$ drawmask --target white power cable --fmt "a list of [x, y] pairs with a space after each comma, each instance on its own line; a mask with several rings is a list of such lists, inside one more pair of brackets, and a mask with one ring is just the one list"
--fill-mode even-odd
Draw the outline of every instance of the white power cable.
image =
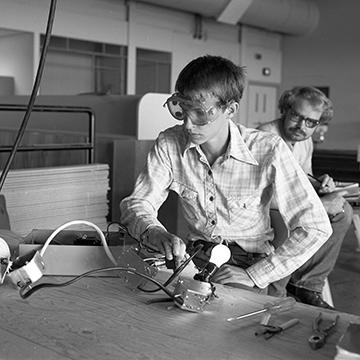
[[42, 258], [47, 248], [50, 243], [58, 233], [66, 228], [71, 226], [80, 224], [87, 225], [94, 228], [97, 232], [99, 235], [106, 254], [110, 260], [114, 265], [118, 265], [110, 250], [107, 243], [104, 235], [100, 228], [96, 225], [88, 221], [82, 220], [75, 220], [64, 224], [57, 228], [47, 239], [42, 248], [40, 252], [40, 256], [41, 254]]

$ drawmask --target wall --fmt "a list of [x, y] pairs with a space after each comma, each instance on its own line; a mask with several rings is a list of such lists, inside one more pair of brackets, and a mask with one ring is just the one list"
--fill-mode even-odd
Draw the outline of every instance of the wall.
[[334, 101], [335, 116], [326, 137], [326, 141], [318, 147], [325, 149], [356, 150], [360, 140], [360, 86], [360, 73], [359, 69], [360, 59], [360, 37], [358, 16], [360, 12], [360, 1], [356, 0], [339, 1], [335, 0], [317, 0], [321, 15], [318, 28], [312, 33], [303, 37], [283, 36], [283, 73], [282, 90], [298, 85], [330, 86], [330, 98]]
[[[57, 2], [56, 10], [52, 34], [72, 38], [128, 46], [128, 65], [127, 94], [135, 94], [136, 47], [162, 51], [172, 52], [172, 87], [181, 68], [191, 59], [199, 55], [210, 54], [216, 54], [226, 56], [238, 64], [240, 60], [239, 26], [216, 23], [210, 19], [203, 19], [201, 38], [194, 38], [195, 16], [189, 13], [165, 9], [135, 2], [130, 2], [128, 8], [124, 0], [63, 0]], [[32, 63], [36, 65], [32, 74], [28, 71], [34, 78], [39, 58], [39, 34], [45, 33], [50, 1], [44, 0], [1, 0], [0, 23], [1, 29], [32, 32], [34, 37], [34, 50]], [[23, 94], [30, 93], [31, 86], [24, 92], [19, 92], [16, 94]]]
[[6, 76], [0, 75], [0, 96], [13, 95], [14, 95], [14, 77], [10, 76]]
[[[249, 83], [256, 86], [256, 92], [245, 91], [241, 102], [239, 115], [236, 121], [253, 127], [259, 122], [258, 117], [271, 119], [275, 116], [273, 108], [269, 107], [260, 114], [248, 107], [252, 98], [266, 98], [266, 103], [276, 103], [277, 87], [281, 80], [281, 34], [244, 26], [231, 25], [218, 22], [210, 18], [200, 18], [190, 13], [165, 8], [134, 1], [127, 2], [119, 0], [61, 0], [57, 4], [52, 34], [72, 38], [128, 46], [127, 73], [127, 94], [135, 94], [136, 82], [136, 49], [140, 48], [171, 53], [171, 91], [173, 90], [177, 76], [186, 63], [198, 56], [207, 54], [224, 56], [247, 68]], [[24, 66], [25, 74], [19, 71], [14, 74], [16, 83], [22, 83], [15, 93], [19, 95], [29, 94], [32, 88], [32, 81], [35, 76], [39, 59], [39, 35], [45, 32], [49, 6], [48, 0], [1, 0], [2, 11], [0, 13], [0, 34], [16, 30], [31, 35], [33, 40], [26, 42], [26, 48], [21, 40], [15, 38], [8, 48], [24, 49], [15, 58], [27, 60]], [[2, 55], [3, 63], [12, 63], [12, 57]], [[271, 70], [271, 76], [263, 76], [262, 71], [264, 67]], [[45, 93], [40, 86], [40, 95]], [[253, 57], [261, 54], [261, 59]], [[251, 113], [251, 121], [247, 121]], [[2, 45], [0, 36], [0, 50]], [[33, 50], [28, 51], [31, 45]]]
[[269, 121], [275, 118], [276, 114], [276, 110], [275, 106], [277, 97], [278, 87], [281, 82], [281, 74], [282, 54], [281, 45], [283, 36], [277, 33], [246, 26], [241, 26], [241, 62], [246, 68], [248, 85], [245, 89], [242, 100], [240, 104], [240, 108], [238, 121], [243, 124], [249, 127], [257, 127], [260, 123]]
[[16, 94], [26, 94], [31, 87], [33, 82], [33, 66], [34, 62], [33, 53], [34, 46], [33, 39], [34, 37], [32, 33], [12, 31], [0, 31], [0, 76], [10, 76], [14, 78], [14, 89]]

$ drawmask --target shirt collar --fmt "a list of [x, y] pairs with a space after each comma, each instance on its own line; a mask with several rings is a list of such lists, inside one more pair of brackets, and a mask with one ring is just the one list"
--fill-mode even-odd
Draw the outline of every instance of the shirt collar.
[[[237, 160], [240, 161], [255, 165], [258, 165], [258, 163], [251, 153], [242, 136], [242, 132], [246, 132], [246, 128], [240, 125], [236, 125], [233, 121], [229, 120], [230, 132], [230, 141], [225, 156], [227, 158], [232, 157]], [[182, 155], [183, 157], [189, 149], [196, 148], [199, 146], [191, 142], [185, 131], [181, 148]]]
[[185, 130], [183, 130], [183, 135], [181, 145], [181, 152], [183, 157], [185, 154], [189, 149], [196, 148], [199, 146], [195, 144], [190, 141], [190, 137], [187, 134]]
[[239, 161], [245, 162], [254, 165], [258, 165], [257, 159], [256, 161], [245, 141], [246, 137], [247, 128], [241, 125], [237, 125], [230, 120], [230, 141], [227, 152], [227, 156], [230, 157], [230, 156]]

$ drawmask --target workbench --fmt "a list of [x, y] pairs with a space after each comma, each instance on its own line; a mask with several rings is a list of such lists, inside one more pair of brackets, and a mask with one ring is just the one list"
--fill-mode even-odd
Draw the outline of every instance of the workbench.
[[[321, 309], [297, 303], [292, 310], [272, 316], [271, 320], [280, 324], [292, 318], [300, 318], [300, 323], [268, 340], [253, 335], [261, 318], [253, 317], [233, 322], [226, 322], [227, 318], [262, 308], [265, 303], [277, 299], [247, 290], [218, 285], [215, 292], [218, 297], [207, 304], [204, 311], [199, 313], [186, 311], [176, 306], [172, 301], [149, 303], [149, 299], [163, 299], [167, 297], [164, 292], [146, 293], [128, 287], [116, 277], [92, 277], [84, 278], [66, 287], [40, 289], [25, 300], [21, 298], [17, 289], [8, 281], [1, 286], [0, 297], [1, 310], [0, 321], [1, 359], [77, 359], [127, 359], [169, 359], [173, 360], [194, 359], [247, 359], [251, 360], [292, 359], [333, 359], [336, 353], [336, 344], [350, 322], [360, 323], [360, 317], [349, 314], [341, 313], [336, 330], [328, 338], [324, 347], [318, 350], [312, 350], [308, 344], [308, 339], [312, 332], [312, 322]], [[51, 282], [69, 280], [68, 277], [45, 276], [41, 281]], [[324, 319], [335, 319], [336, 312], [323, 310]]]

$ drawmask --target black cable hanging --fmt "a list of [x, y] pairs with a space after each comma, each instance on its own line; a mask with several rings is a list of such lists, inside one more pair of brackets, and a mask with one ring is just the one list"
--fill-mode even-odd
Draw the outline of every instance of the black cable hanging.
[[51, 0], [49, 12], [45, 39], [41, 54], [37, 72], [34, 83], [32, 91], [25, 114], [20, 127], [18, 131], [16, 139], [1, 175], [0, 180], [0, 193], [3, 186], [11, 165], [24, 134], [37, 94], [39, 87], [44, 67], [46, 55], [50, 39], [55, 13], [56, 4], [57, 0]]

